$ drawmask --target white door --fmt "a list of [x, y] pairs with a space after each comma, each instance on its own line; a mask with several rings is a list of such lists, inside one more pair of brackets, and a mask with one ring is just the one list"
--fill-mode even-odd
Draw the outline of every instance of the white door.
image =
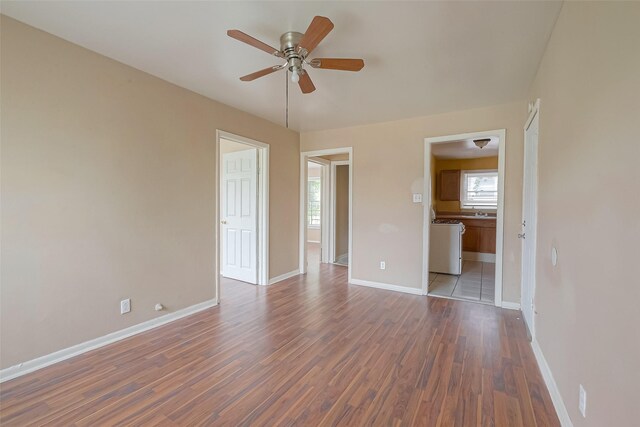
[[521, 301], [523, 316], [532, 338], [534, 338], [534, 316], [535, 310], [534, 305], [535, 283], [536, 253], [537, 198], [537, 187], [538, 139], [538, 115], [537, 110], [525, 131], [523, 197], [523, 210], [522, 233], [519, 235], [522, 239], [522, 297]]
[[221, 185], [221, 220], [222, 276], [250, 283], [257, 284], [257, 149], [253, 148], [247, 150], [223, 154], [223, 167]]

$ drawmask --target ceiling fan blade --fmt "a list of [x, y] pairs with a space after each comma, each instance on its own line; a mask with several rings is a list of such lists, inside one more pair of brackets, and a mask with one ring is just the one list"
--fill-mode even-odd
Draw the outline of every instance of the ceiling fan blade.
[[300, 74], [298, 83], [302, 93], [307, 94], [312, 92], [316, 89], [309, 75], [305, 70], [304, 72]]
[[257, 48], [275, 56], [282, 57], [282, 53], [277, 49], [274, 48], [261, 41], [254, 38], [241, 31], [237, 30], [228, 30], [227, 35], [235, 39]]
[[315, 68], [348, 71], [360, 71], [364, 66], [364, 61], [361, 59], [333, 58], [316, 58], [310, 61], [310, 65]]
[[272, 66], [274, 67], [269, 67], [250, 74], [244, 76], [239, 79], [242, 81], [252, 81], [256, 79], [272, 73], [279, 70], [283, 68], [282, 66]]
[[303, 36], [299, 43], [299, 48], [304, 49], [309, 53], [316, 48], [319, 43], [323, 40], [334, 27], [334, 25], [328, 18], [320, 16], [315, 16]]

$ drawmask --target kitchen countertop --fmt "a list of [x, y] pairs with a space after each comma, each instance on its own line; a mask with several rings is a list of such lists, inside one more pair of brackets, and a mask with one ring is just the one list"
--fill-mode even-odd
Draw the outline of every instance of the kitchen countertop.
[[472, 214], [466, 214], [463, 213], [459, 214], [436, 214], [436, 219], [468, 219], [489, 220], [496, 220], [496, 216], [476, 216]]

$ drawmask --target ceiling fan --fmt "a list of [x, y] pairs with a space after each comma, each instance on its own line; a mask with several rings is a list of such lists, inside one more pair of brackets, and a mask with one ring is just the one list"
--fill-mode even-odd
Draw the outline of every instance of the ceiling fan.
[[327, 17], [315, 16], [304, 34], [292, 31], [284, 33], [280, 38], [280, 50], [276, 49], [238, 30], [228, 30], [226, 35], [264, 51], [279, 58], [285, 59], [286, 63], [269, 67], [239, 78], [243, 81], [251, 81], [285, 68], [292, 73], [291, 82], [298, 83], [302, 92], [306, 94], [312, 92], [316, 89], [304, 65], [306, 64], [314, 68], [348, 71], [360, 71], [364, 66], [364, 61], [360, 59], [336, 58], [315, 58], [308, 61], [307, 57], [328, 34], [334, 28], [334, 24]]

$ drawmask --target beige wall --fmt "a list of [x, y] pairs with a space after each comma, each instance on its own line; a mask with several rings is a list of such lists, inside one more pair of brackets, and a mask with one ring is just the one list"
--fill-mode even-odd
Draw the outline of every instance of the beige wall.
[[[214, 262], [216, 258], [214, 224], [216, 181], [215, 137], [217, 128], [271, 144], [270, 207], [270, 275], [275, 276], [297, 269], [298, 223], [299, 191], [299, 134], [203, 97], [3, 16], [1, 23], [1, 195], [1, 364], [3, 368], [110, 333], [166, 313], [154, 311], [154, 303], [162, 302], [169, 312], [215, 298]], [[132, 298], [132, 313], [119, 315], [119, 300]]]
[[[342, 147], [353, 147], [353, 249], [352, 272], [353, 278], [421, 289], [423, 206], [412, 202], [412, 192], [423, 193], [424, 155], [424, 138], [507, 128], [506, 147], [504, 271], [504, 301], [520, 302], [520, 262], [521, 244], [517, 237], [520, 230], [521, 215], [523, 128], [526, 106], [524, 102], [510, 104], [424, 117], [339, 129], [301, 133], [301, 150], [306, 151]], [[379, 270], [379, 261], [386, 261], [386, 270]]]
[[349, 221], [349, 165], [336, 165], [335, 207], [336, 211], [335, 216], [335, 252], [337, 258], [348, 253]]
[[[220, 141], [220, 153], [221, 155], [225, 154], [253, 149], [255, 148], [246, 144], [239, 143], [221, 138]], [[222, 161], [222, 156], [219, 163], [221, 168], [223, 164]]]
[[307, 231], [307, 241], [310, 242], [319, 243], [321, 240], [321, 229], [319, 228], [308, 228]]
[[[434, 176], [438, 184], [439, 182], [440, 171], [445, 170], [498, 170], [498, 156], [493, 157], [489, 157], [469, 159], [434, 159], [434, 170], [432, 170], [432, 180]], [[461, 212], [460, 201], [443, 201], [439, 199], [439, 190], [435, 186], [435, 191], [432, 195], [433, 204], [436, 212]]]
[[[640, 155], [639, 125], [640, 115], [640, 3], [600, 2], [565, 2], [530, 94], [530, 99], [541, 98], [539, 149], [539, 201], [537, 255], [537, 285], [535, 298], [537, 339], [553, 374], [574, 426], [637, 426], [640, 419], [639, 390], [640, 332], [640, 270], [638, 266], [638, 243], [640, 239], [640, 170], [637, 166]], [[578, 413], [578, 385], [583, 383], [587, 392], [587, 418]], [[549, 260], [552, 246], [558, 249], [558, 265], [554, 268]]]
[[338, 154], [328, 155], [323, 156], [319, 156], [320, 158], [331, 161], [348, 161], [349, 159], [349, 154], [347, 153], [342, 153]]

